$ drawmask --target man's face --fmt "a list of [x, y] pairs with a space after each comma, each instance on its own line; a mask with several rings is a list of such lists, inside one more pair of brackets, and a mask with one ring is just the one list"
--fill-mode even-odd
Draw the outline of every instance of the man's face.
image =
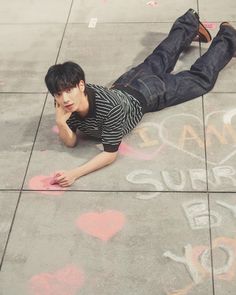
[[83, 91], [79, 84], [75, 86], [77, 87], [69, 88], [54, 96], [55, 99], [58, 104], [67, 112], [71, 112], [78, 111], [82, 95], [83, 95]]

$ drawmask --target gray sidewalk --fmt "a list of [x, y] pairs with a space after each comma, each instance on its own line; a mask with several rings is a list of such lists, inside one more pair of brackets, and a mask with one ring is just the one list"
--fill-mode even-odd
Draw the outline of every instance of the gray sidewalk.
[[[73, 168], [87, 161], [101, 150], [101, 143], [80, 135], [78, 148], [70, 149], [65, 147], [58, 138], [52, 97], [48, 95], [44, 82], [45, 73], [52, 64], [71, 60], [79, 63], [85, 71], [87, 82], [109, 87], [116, 78], [128, 69], [142, 61], [167, 34], [174, 20], [190, 7], [196, 10], [214, 37], [221, 21], [230, 21], [236, 26], [236, 0], [188, 0], [159, 0], [155, 1], [141, 0], [0, 0], [0, 58], [0, 127], [1, 133], [0, 156], [0, 295], [188, 295], [227, 295], [236, 293], [236, 59], [232, 60], [219, 76], [217, 83], [211, 92], [190, 102], [155, 113], [145, 115], [141, 123], [122, 142], [118, 159], [114, 164], [80, 179], [66, 190], [50, 185], [48, 180], [54, 171]], [[210, 45], [195, 43], [179, 59], [175, 71], [187, 69]]]

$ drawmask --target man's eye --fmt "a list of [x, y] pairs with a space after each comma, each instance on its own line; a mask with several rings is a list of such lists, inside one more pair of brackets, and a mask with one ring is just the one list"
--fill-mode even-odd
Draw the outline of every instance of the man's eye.
[[70, 93], [71, 92], [71, 88], [65, 90], [67, 91], [65, 92]]

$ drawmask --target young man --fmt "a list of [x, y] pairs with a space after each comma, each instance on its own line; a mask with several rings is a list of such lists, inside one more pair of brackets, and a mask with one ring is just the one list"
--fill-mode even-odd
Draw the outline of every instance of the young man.
[[56, 104], [56, 122], [59, 129], [59, 136], [67, 146], [74, 147], [77, 142], [76, 130], [78, 129], [101, 140], [104, 148], [102, 152], [83, 165], [72, 170], [60, 172], [55, 175], [55, 182], [63, 187], [72, 185], [74, 181], [82, 176], [108, 165], [115, 161], [122, 138], [135, 127], [145, 113], [160, 110], [164, 108], [182, 103], [205, 94], [213, 88], [219, 72], [231, 59], [236, 51], [236, 30], [227, 22], [222, 23], [218, 32], [207, 52], [194, 63], [189, 71], [183, 71], [175, 75], [171, 73], [181, 52], [190, 46], [191, 42], [197, 38], [202, 42], [208, 42], [212, 40], [210, 34], [199, 20], [198, 14], [190, 8], [185, 14], [177, 19], [173, 25], [167, 38], [157, 46], [153, 53], [146, 58], [144, 62], [125, 73], [117, 80], [110, 89], [95, 85], [85, 83], [84, 73], [80, 66], [72, 62], [68, 62], [50, 67], [45, 79], [49, 92], [54, 96]]

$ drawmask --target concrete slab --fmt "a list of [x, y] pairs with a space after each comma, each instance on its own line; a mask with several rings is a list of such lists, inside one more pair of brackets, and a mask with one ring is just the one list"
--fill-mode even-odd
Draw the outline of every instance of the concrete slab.
[[[207, 213], [207, 199], [205, 194], [170, 194], [147, 201], [138, 200], [133, 193], [94, 193], [68, 192], [61, 196], [41, 196], [34, 193], [23, 193], [5, 258], [0, 279], [1, 289], [1, 295], [12, 295], [17, 289], [19, 294], [58, 294], [59, 290], [63, 294], [111, 294], [111, 289], [113, 294], [147, 294], [162, 293], [176, 294], [176, 290], [189, 291], [188, 294], [199, 294], [203, 295], [212, 293], [211, 280], [206, 280], [199, 269], [199, 250], [203, 247], [209, 247], [209, 227]], [[197, 216], [199, 209], [203, 215]]]
[[1, 169], [0, 180], [0, 189], [20, 189], [22, 185], [23, 179], [36, 133], [36, 132], [43, 106], [45, 95], [35, 94], [2, 94], [0, 96], [1, 113], [0, 120], [1, 139], [0, 152], [0, 165]]
[[[220, 214], [222, 220], [218, 226], [212, 228], [213, 261], [214, 269], [214, 275], [215, 295], [226, 295], [233, 294], [235, 290], [236, 286], [235, 280], [236, 266], [236, 232], [235, 228], [236, 208], [235, 193], [222, 193], [218, 194], [210, 194], [211, 210]], [[208, 252], [203, 256], [203, 260], [208, 268]]]
[[209, 175], [209, 189], [215, 191], [235, 191], [236, 185], [236, 152], [235, 148], [236, 142], [236, 121], [235, 117], [236, 111], [236, 93], [209, 93], [204, 98], [205, 119], [206, 129], [206, 143], [207, 159]]
[[17, 25], [0, 25], [0, 39], [4, 41], [4, 46], [0, 47], [1, 62], [0, 85], [0, 92], [39, 92], [46, 91], [46, 87], [44, 85], [44, 76], [49, 66], [55, 62], [60, 43], [62, 36], [64, 25], [52, 25], [46, 24], [36, 25], [38, 24], [26, 25], [19, 24]]
[[[218, 77], [217, 81], [213, 89], [212, 88], [212, 92], [225, 92], [223, 93], [232, 92], [236, 92], [236, 86], [234, 77], [236, 76], [236, 58], [233, 58], [227, 65], [220, 73]], [[217, 34], [219, 28], [220, 22], [215, 23], [217, 22], [209, 23], [208, 21], [207, 25], [213, 37]], [[209, 47], [211, 45], [207, 43], [208, 44], [201, 44], [201, 53], [204, 54]], [[236, 22], [232, 22], [232, 24], [236, 29]]]
[[17, 192], [0, 192], [0, 209], [1, 207], [0, 216], [0, 262], [2, 259], [3, 254], [6, 244], [6, 243], [11, 225], [14, 213], [19, 195], [19, 193]]
[[62, 0], [58, 1], [54, 0], [43, 0], [39, 1], [29, 0], [20, 0], [22, 1], [14, 0], [9, 1], [5, 0], [1, 0], [0, 23], [65, 23], [67, 19], [70, 8], [71, 0]]
[[[202, 119], [202, 112], [201, 99], [199, 98], [190, 102], [155, 113], [145, 115], [142, 121], [133, 132], [125, 137], [121, 146], [118, 160], [112, 165], [79, 179], [70, 189], [87, 190], [112, 190], [121, 191], [125, 190], [160, 191], [201, 191], [206, 190], [206, 181], [205, 158]], [[49, 97], [46, 109], [42, 119], [30, 164], [24, 189], [30, 188], [29, 182], [40, 175], [46, 177], [53, 174], [56, 170], [66, 170], [74, 168], [80, 165], [99, 153], [102, 148], [100, 143], [89, 138], [79, 135], [79, 141], [78, 146], [72, 149], [64, 146], [59, 140], [57, 134], [53, 133], [54, 119], [54, 114], [53, 99]]]
[[202, 20], [207, 21], [213, 22], [232, 21], [236, 21], [236, 5], [235, 1], [231, 0], [219, 1], [210, 0], [208, 1], [200, 0], [198, 1], [199, 5], [199, 10]]
[[[109, 86], [122, 74], [132, 67], [137, 65], [143, 61], [167, 35], [173, 23], [160, 23], [156, 24], [150, 23], [140, 24], [99, 24], [94, 28], [88, 28], [88, 26], [81, 24], [68, 24], [59, 57], [59, 62], [63, 62], [67, 60], [71, 60], [79, 63], [84, 70], [86, 74], [87, 81], [91, 83]], [[200, 55], [198, 42], [193, 42], [191, 47], [181, 56], [176, 66], [175, 71], [188, 69]]]
[[173, 1], [169, 0], [165, 1], [133, 0], [126, 1], [104, 0], [100, 0], [96, 1], [90, 0], [85, 1], [83, 0], [75, 0], [69, 21], [75, 23], [75, 22], [79, 23], [83, 22], [88, 23], [90, 22], [91, 18], [97, 18], [98, 23], [110, 22], [108, 23], [121, 22], [160, 22], [173, 21], [179, 16], [183, 14], [187, 9], [191, 7], [197, 10], [197, 1], [191, 0], [187, 3], [183, 0], [178, 0], [178, 5], [173, 5]]

